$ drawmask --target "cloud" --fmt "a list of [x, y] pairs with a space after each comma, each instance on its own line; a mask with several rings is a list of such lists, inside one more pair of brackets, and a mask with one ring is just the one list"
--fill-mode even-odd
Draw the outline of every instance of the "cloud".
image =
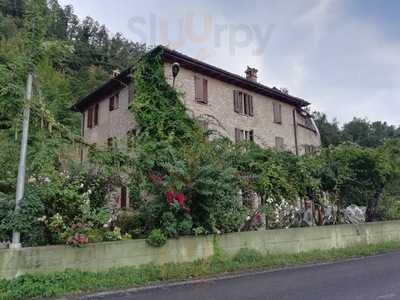
[[[400, 51], [399, 35], [393, 34], [393, 28], [400, 28], [400, 21], [395, 20], [390, 10], [394, 8], [389, 5], [378, 7], [381, 11], [364, 8], [365, 1], [302, 0], [292, 1], [265, 1], [259, 0], [219, 2], [210, 0], [185, 2], [181, 1], [169, 1], [167, 6], [164, 1], [131, 2], [120, 0], [111, 1], [101, 0], [61, 0], [62, 4], [72, 3], [80, 16], [90, 15], [106, 25], [114, 32], [122, 32], [129, 38], [138, 40], [138, 36], [129, 26], [129, 20], [133, 17], [138, 17], [145, 21], [145, 25], [139, 29], [146, 32], [146, 38], [152, 37], [154, 43], [160, 43], [160, 20], [167, 20], [161, 26], [173, 42], [179, 37], [179, 22], [185, 22], [185, 18], [192, 16], [193, 32], [198, 35], [204, 31], [204, 17], [209, 16], [212, 20], [212, 28], [204, 38], [195, 40], [195, 36], [187, 35], [187, 23], [184, 28], [184, 42], [177, 46], [177, 50], [241, 75], [248, 64], [259, 69], [259, 80], [269, 86], [286, 87], [292, 95], [301, 97], [313, 103], [312, 107], [324, 111], [331, 118], [336, 117], [342, 122], [349, 121], [353, 116], [366, 117], [372, 120], [384, 120], [400, 126], [400, 118], [396, 115], [400, 108], [400, 91], [398, 84], [400, 77], [400, 61], [397, 56]], [[262, 32], [266, 38], [262, 46], [262, 52], [257, 55], [255, 51], [260, 43], [254, 30]], [[152, 25], [152, 16], [157, 24]], [[225, 31], [217, 31], [226, 26]]]

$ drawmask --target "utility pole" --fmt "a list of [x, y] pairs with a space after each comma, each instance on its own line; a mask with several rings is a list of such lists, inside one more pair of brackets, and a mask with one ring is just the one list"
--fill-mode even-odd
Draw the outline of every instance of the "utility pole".
[[[29, 129], [30, 109], [31, 102], [32, 96], [32, 88], [33, 74], [31, 70], [28, 75], [26, 86], [26, 101], [24, 105], [23, 118], [22, 136], [21, 141], [20, 156], [16, 188], [16, 201], [15, 212], [19, 211], [24, 194], [25, 182], [26, 161], [27, 153], [27, 146]], [[12, 237], [12, 243], [9, 247], [15, 249], [21, 248], [20, 236], [20, 232], [14, 230]]]

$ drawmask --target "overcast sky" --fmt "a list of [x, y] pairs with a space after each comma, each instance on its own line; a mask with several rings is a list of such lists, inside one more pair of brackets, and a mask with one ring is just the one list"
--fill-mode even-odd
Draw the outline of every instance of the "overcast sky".
[[111, 32], [120, 32], [133, 41], [145, 42], [150, 45], [163, 43], [179, 51], [243, 76], [247, 65], [259, 69], [259, 81], [271, 87], [287, 88], [290, 94], [303, 98], [312, 103], [312, 108], [325, 112], [331, 119], [335, 117], [341, 122], [350, 121], [353, 116], [366, 117], [370, 120], [382, 120], [400, 126], [400, 17], [400, 1], [360, 0], [356, 1], [334, 0], [288, 0], [218, 1], [214, 0], [192, 1], [165, 1], [157, 0], [139, 1], [117, 0], [59, 0], [62, 5], [72, 4], [76, 14], [82, 18], [88, 15], [106, 25]]

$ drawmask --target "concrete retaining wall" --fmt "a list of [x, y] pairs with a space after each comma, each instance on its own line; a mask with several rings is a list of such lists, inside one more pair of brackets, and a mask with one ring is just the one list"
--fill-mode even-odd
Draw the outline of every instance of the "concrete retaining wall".
[[152, 262], [158, 264], [170, 262], [185, 262], [208, 257], [214, 253], [215, 245], [228, 254], [234, 254], [241, 248], [253, 248], [265, 253], [296, 253], [319, 249], [341, 248], [359, 244], [368, 244], [386, 241], [400, 241], [400, 221], [370, 223], [357, 226], [351, 225], [343, 225], [275, 230], [235, 233], [217, 236], [187, 237], [169, 240], [165, 246], [158, 248], [148, 246], [144, 240], [138, 240], [90, 244], [80, 248], [74, 248], [67, 246], [55, 246], [24, 248], [16, 250], [6, 249], [0, 250], [0, 278], [12, 278], [24, 273], [60, 271], [67, 269], [77, 269], [91, 271], [105, 270], [113, 267], [130, 266], [136, 266]]

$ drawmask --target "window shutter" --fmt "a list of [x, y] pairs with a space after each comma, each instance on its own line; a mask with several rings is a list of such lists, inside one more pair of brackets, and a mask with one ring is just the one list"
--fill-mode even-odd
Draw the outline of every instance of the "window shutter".
[[278, 104], [278, 122], [281, 123], [282, 123], [282, 105], [280, 104]]
[[88, 110], [87, 126], [88, 128], [92, 128], [93, 126], [93, 107], [90, 107]]
[[99, 107], [99, 106], [98, 102], [95, 106], [94, 111], [94, 126], [97, 126], [98, 124]]
[[121, 208], [127, 208], [127, 188], [124, 186], [121, 187], [120, 204]]
[[281, 137], [277, 137], [275, 138], [276, 150], [281, 151], [285, 150], [284, 149], [284, 139]]
[[207, 79], [203, 79], [203, 87], [202, 85], [203, 91], [203, 97], [202, 102], [206, 104], [208, 103], [208, 83]]
[[243, 93], [239, 91], [238, 94], [238, 111], [239, 113], [243, 113]]
[[273, 106], [274, 122], [277, 123], [282, 123], [282, 107], [280, 103], [273, 102]]
[[235, 128], [235, 141], [236, 143], [240, 142], [240, 130], [237, 128]]
[[198, 102], [202, 102], [203, 98], [203, 92], [202, 81], [200, 77], [195, 76], [195, 101]]
[[114, 96], [111, 96], [109, 99], [109, 111], [113, 111], [114, 109]]
[[119, 94], [118, 92], [115, 96], [115, 100], [113, 101], [115, 101], [114, 105], [114, 109], [118, 109], [119, 107]]
[[130, 83], [128, 87], [128, 95], [129, 99], [128, 100], [128, 104], [130, 104], [133, 100], [135, 92], [134, 91], [134, 87], [133, 83]]
[[243, 111], [245, 115], [248, 115], [249, 113], [248, 99], [248, 95], [245, 93], [243, 93]]
[[235, 90], [233, 92], [233, 100], [234, 108], [234, 112], [238, 112], [237, 113], [239, 112], [238, 107], [238, 92], [239, 91]]
[[253, 97], [250, 95], [248, 95], [249, 103], [249, 114], [250, 116], [254, 116], [253, 100]]

